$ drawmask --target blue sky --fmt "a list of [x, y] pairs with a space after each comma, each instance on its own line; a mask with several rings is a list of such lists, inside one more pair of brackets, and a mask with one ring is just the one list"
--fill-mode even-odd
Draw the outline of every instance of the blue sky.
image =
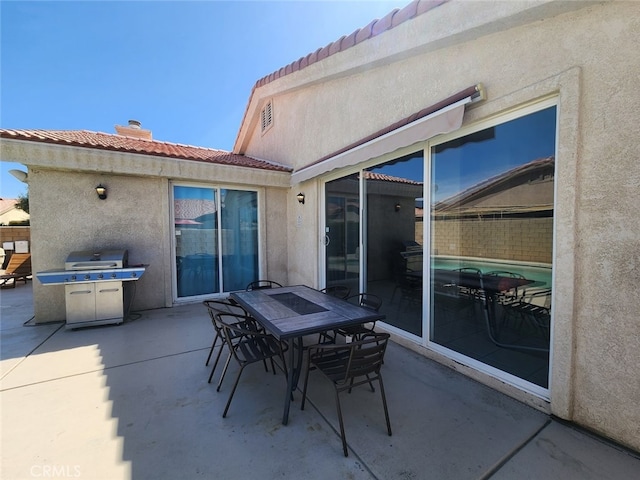
[[[253, 86], [257, 80], [398, 8], [405, 6], [410, 0], [388, 1], [139, 1], [46, 1], [42, 2], [1, 0], [0, 5], [0, 64], [1, 68], [0, 127], [7, 129], [85, 130], [115, 133], [114, 125], [126, 125], [129, 119], [139, 120], [144, 128], [152, 130], [154, 139], [220, 149], [231, 150]], [[0, 165], [0, 198], [14, 198], [26, 192], [26, 186], [6, 172], [11, 168], [26, 169], [22, 165], [3, 161]]]

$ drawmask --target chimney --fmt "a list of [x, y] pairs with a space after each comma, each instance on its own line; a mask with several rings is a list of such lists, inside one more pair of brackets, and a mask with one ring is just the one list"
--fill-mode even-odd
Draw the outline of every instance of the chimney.
[[127, 126], [114, 125], [118, 135], [143, 139], [152, 140], [152, 132], [141, 128], [141, 122], [137, 120], [129, 120]]

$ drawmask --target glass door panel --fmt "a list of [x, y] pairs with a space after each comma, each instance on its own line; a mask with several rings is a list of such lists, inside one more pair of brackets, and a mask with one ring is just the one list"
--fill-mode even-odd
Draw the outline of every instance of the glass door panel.
[[358, 293], [359, 287], [360, 263], [360, 217], [359, 184], [358, 174], [325, 183], [326, 214], [325, 225], [325, 250], [326, 286], [346, 285], [350, 288], [352, 293]]
[[217, 193], [215, 189], [209, 188], [178, 186], [174, 186], [174, 213], [176, 254], [177, 292], [178, 297], [186, 297], [216, 293], [220, 292], [218, 258], [218, 234]]
[[423, 250], [423, 190], [424, 154], [420, 151], [374, 167], [364, 171], [367, 216], [365, 241], [367, 254], [366, 265], [367, 276], [366, 291], [376, 295], [383, 300], [382, 312], [386, 314], [386, 323], [418, 336], [422, 336]]
[[257, 193], [253, 191], [241, 191], [221, 189], [221, 222], [222, 266], [224, 291], [244, 290], [251, 281], [258, 280], [258, 226]]
[[483, 130], [434, 146], [431, 151], [430, 286], [430, 341], [543, 388], [548, 388], [551, 320], [555, 151], [556, 107], [552, 106]]

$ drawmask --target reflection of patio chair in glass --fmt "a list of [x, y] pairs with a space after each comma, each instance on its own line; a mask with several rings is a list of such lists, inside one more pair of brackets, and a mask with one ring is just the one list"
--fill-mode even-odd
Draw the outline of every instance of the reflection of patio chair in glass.
[[[224, 367], [221, 378], [223, 379], [232, 358], [237, 362], [240, 367], [222, 416], [226, 416], [242, 373], [245, 367], [254, 363], [270, 360], [275, 373], [273, 358], [278, 357], [282, 363], [281, 367], [287, 379], [287, 368], [284, 356], [287, 347], [285, 343], [281, 342], [271, 335], [263, 332], [257, 331], [254, 320], [249, 317], [244, 317], [227, 314], [217, 314], [216, 319], [221, 328], [230, 352]], [[219, 382], [218, 391], [221, 387]]]
[[[403, 256], [404, 252], [397, 256], [399, 257], [392, 267], [395, 284], [394, 289], [391, 296], [390, 303], [393, 303], [398, 290], [400, 290], [400, 298], [398, 308], [404, 299], [410, 303], [421, 303], [422, 293], [422, 271], [415, 271], [408, 267], [407, 259]], [[420, 258], [422, 258], [422, 252], [420, 249]]]
[[[518, 300], [521, 294], [525, 291], [521, 289], [519, 294], [519, 287], [516, 285], [514, 288], [504, 291], [499, 292], [496, 297], [496, 300], [501, 304], [506, 304], [511, 303]], [[486, 276], [497, 276], [513, 278], [526, 279], [523, 275], [516, 273], [508, 271], [491, 271], [484, 274]]]
[[336, 404], [344, 455], [348, 457], [348, 452], [339, 394], [354, 387], [378, 380], [383, 404], [388, 435], [392, 434], [382, 377], [380, 372], [383, 362], [387, 344], [391, 335], [384, 333], [377, 333], [363, 336], [362, 340], [348, 344], [320, 345], [310, 346], [301, 404], [301, 411], [305, 407], [309, 374], [311, 370], [316, 369], [332, 382], [335, 389]]
[[217, 257], [213, 255], [205, 253], [198, 253], [181, 257], [177, 257], [178, 284], [179, 296], [190, 296], [202, 294], [208, 294], [218, 290]]
[[415, 274], [408, 272], [403, 275], [399, 275], [396, 280], [396, 284], [390, 301], [392, 302], [398, 290], [400, 291], [400, 298], [398, 303], [398, 307], [404, 304], [405, 306], [421, 306], [422, 302], [422, 276], [418, 274]]
[[246, 290], [247, 291], [255, 290], [260, 289], [267, 289], [281, 287], [283, 286], [277, 282], [269, 280], [258, 280], [252, 282], [247, 285]]
[[[442, 313], [446, 321], [455, 321], [459, 319], [468, 319], [475, 316], [477, 306], [484, 308], [484, 293], [482, 288], [476, 288], [460, 285], [455, 282], [449, 283], [445, 283], [434, 281], [432, 285], [432, 289], [434, 296], [434, 311]], [[482, 274], [479, 269], [471, 268], [462, 268], [454, 270], [474, 279], [472, 282], [466, 282], [482, 287]]]
[[551, 298], [551, 289], [545, 289], [525, 293], [516, 301], [502, 306], [504, 312], [503, 321], [498, 327], [496, 334], [499, 338], [509, 337], [510, 347], [518, 349], [548, 352], [550, 341], [550, 320]]

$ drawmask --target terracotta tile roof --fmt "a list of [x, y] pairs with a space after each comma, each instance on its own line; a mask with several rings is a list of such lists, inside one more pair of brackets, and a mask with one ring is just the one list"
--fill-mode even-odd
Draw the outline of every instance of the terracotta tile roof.
[[178, 159], [197, 161], [215, 164], [288, 172], [292, 171], [291, 167], [225, 151], [173, 143], [135, 138], [126, 136], [81, 130], [18, 130], [0, 129], [0, 138], [86, 148], [139, 154]]
[[343, 36], [339, 39], [323, 47], [260, 79], [256, 82], [254, 89], [260, 87], [288, 74], [295, 72], [324, 59], [331, 55], [345, 50], [395, 27], [440, 5], [449, 0], [414, 0], [402, 9], [395, 9], [381, 19], [374, 20], [364, 27], [356, 30], [349, 35]]
[[384, 181], [389, 182], [398, 183], [402, 183], [414, 185], [423, 185], [423, 183], [408, 179], [399, 177], [392, 176], [385, 174], [377, 173], [375, 172], [365, 171], [364, 176], [365, 174], [365, 179], [370, 180]]

